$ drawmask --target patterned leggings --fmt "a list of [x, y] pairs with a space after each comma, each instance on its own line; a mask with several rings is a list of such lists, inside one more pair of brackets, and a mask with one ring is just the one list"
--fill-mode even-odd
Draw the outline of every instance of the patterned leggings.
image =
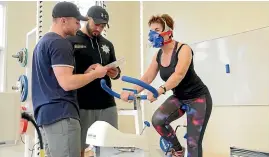
[[177, 138], [174, 130], [170, 125], [171, 122], [179, 118], [184, 115], [185, 111], [180, 108], [185, 104], [189, 105], [190, 109], [187, 113], [187, 139], [188, 153], [188, 157], [202, 157], [203, 154], [202, 149], [202, 142], [204, 134], [209, 118], [211, 114], [212, 106], [212, 102], [211, 95], [207, 94], [195, 99], [185, 100], [182, 101], [173, 95], [168, 98], [154, 113], [152, 119], [152, 123], [157, 132], [166, 140], [173, 144], [173, 148], [177, 151], [182, 150], [182, 147]]

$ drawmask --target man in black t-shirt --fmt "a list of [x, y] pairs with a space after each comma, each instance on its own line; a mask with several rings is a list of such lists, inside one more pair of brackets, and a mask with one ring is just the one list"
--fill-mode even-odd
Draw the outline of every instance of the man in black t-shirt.
[[[101, 35], [102, 32], [105, 26], [108, 25], [109, 17], [107, 11], [103, 8], [99, 6], [93, 6], [88, 10], [87, 15], [89, 19], [83, 28], [77, 32], [76, 36], [72, 36], [68, 37], [74, 48], [74, 55], [76, 63], [75, 70], [76, 68], [76, 73], [84, 73], [90, 65], [94, 68], [96, 64], [100, 64], [104, 66], [116, 60], [113, 44], [108, 40]], [[77, 94], [78, 102], [80, 108], [81, 128], [82, 126], [81, 137], [82, 151], [81, 156], [84, 157], [84, 151], [87, 147], [86, 142], [86, 136], [88, 128], [96, 121], [100, 120], [105, 121], [109, 123], [116, 128], [118, 128], [118, 117], [117, 113], [116, 104], [113, 96], [109, 95], [106, 91], [103, 90], [100, 84], [101, 78], [95, 80], [87, 85], [77, 90]], [[107, 84], [111, 88], [111, 79], [118, 79], [120, 76], [120, 67], [108, 69], [107, 75], [101, 79], [105, 79]]]

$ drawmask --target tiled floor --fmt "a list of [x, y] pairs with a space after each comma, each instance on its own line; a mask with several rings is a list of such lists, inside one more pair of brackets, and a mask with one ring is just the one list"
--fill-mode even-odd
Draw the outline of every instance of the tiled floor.
[[[225, 154], [227, 155], [223, 154], [219, 153], [220, 154], [216, 153], [211, 153], [205, 152], [203, 157], [229, 157], [229, 154]], [[88, 151], [85, 152], [85, 157], [93, 157], [93, 153], [92, 152], [88, 150]], [[154, 157], [158, 157], [156, 156], [154, 155]]]

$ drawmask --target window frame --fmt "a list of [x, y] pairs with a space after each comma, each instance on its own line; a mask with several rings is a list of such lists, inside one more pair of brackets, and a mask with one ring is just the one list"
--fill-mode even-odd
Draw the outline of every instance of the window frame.
[[[80, 12], [83, 16], [88, 16], [86, 15], [87, 13], [82, 12], [82, 6], [83, 8], [84, 9], [88, 9], [92, 6], [97, 5], [103, 7], [104, 9], [108, 9], [106, 7], [105, 1], [94, 1], [90, 0], [86, 1], [89, 2], [93, 4], [94, 5], [89, 6], [91, 5], [80, 5], [82, 2], [82, 4], [86, 2], [85, 0], [66, 0], [73, 3], [79, 8]], [[107, 33], [108, 27], [106, 26], [102, 32], [101, 35], [106, 38], [107, 38]], [[80, 23], [82, 27], [83, 26], [85, 25], [85, 21], [81, 21]], [[83, 7], [87, 6], [87, 8], [85, 8]], [[59, 1], [57, 2], [61, 2], [63, 1]]]
[[[83, 16], [87, 16], [87, 11], [85, 12], [81, 12], [84, 11], [87, 9], [88, 10], [91, 6], [96, 5], [96, 2], [94, 1], [89, 1], [91, 0], [86, 1], [86, 2], [94, 4], [93, 5], [81, 5], [82, 2], [82, 4], [85, 3], [85, 1], [83, 0], [74, 0], [73, 3], [76, 4], [80, 11], [80, 12]], [[87, 21], [82, 21], [80, 22], [81, 26], [84, 26], [86, 22]], [[86, 6], [88, 7], [86, 8], [85, 6]]]
[[7, 9], [7, 4], [6, 6], [5, 2], [0, 2], [0, 6], [4, 9], [0, 10], [3, 11], [3, 22], [1, 26], [0, 25], [0, 29], [3, 29], [3, 35], [1, 37], [3, 42], [0, 46], [0, 78], [0, 92], [5, 92], [6, 90], [6, 71], [7, 49], [7, 15], [6, 17]]
[[[83, 16], [87, 16], [87, 12], [82, 12], [82, 6], [84, 10], [85, 9], [87, 9], [87, 10], [92, 6], [97, 5], [102, 7], [106, 9], [106, 6], [104, 1], [90, 1], [92, 0], [86, 1], [91, 3], [94, 5], [80, 5], [82, 2], [82, 4], [85, 3], [85, 0], [71, 0], [69, 1], [77, 5], [80, 11]], [[101, 35], [106, 38], [107, 36], [107, 28], [108, 30], [107, 25], [102, 32]], [[81, 24], [82, 27], [85, 23], [85, 21], [82, 21], [80, 22]], [[84, 8], [84, 7], [85, 6], [87, 6], [87, 8]]]

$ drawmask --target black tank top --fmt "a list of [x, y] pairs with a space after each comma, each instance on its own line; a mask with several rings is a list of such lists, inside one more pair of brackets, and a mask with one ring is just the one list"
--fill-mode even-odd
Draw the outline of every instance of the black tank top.
[[[171, 90], [173, 90], [174, 95], [176, 95], [179, 99], [184, 100], [189, 99], [196, 98], [209, 92], [206, 86], [195, 72], [193, 63], [193, 59], [192, 59], [188, 70], [185, 76], [178, 86]], [[162, 49], [159, 50], [157, 56], [156, 60], [157, 60], [160, 72], [160, 77], [161, 77], [163, 81], [167, 81], [170, 76], [174, 73], [176, 65], [177, 65], [178, 61], [178, 53], [180, 53], [180, 51], [184, 44], [181, 45], [177, 51], [178, 43], [179, 42], [176, 42], [171, 58], [170, 65], [164, 68], [161, 64]], [[192, 55], [194, 55], [193, 52], [192, 50]]]

